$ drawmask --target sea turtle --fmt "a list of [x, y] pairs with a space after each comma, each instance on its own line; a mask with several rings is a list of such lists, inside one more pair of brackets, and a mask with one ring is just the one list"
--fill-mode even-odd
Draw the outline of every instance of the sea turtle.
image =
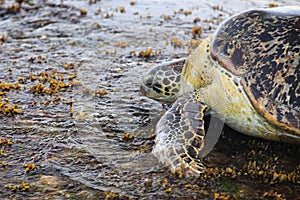
[[235, 15], [224, 21], [212, 35], [206, 38], [192, 54], [185, 58], [161, 64], [149, 71], [142, 81], [141, 88], [142, 93], [148, 97], [167, 102], [174, 102], [170, 108], [162, 117], [156, 127], [156, 138], [153, 152], [161, 162], [169, 166], [172, 171], [184, 168], [188, 173], [197, 174], [203, 172], [205, 168], [199, 158], [204, 145], [205, 135], [203, 116], [208, 113], [223, 119], [226, 124], [238, 131], [245, 134], [266, 139], [300, 144], [300, 130], [299, 126], [300, 112], [299, 108], [300, 100], [300, 89], [299, 85], [300, 77], [300, 7], [296, 6], [284, 7], [252, 9]]

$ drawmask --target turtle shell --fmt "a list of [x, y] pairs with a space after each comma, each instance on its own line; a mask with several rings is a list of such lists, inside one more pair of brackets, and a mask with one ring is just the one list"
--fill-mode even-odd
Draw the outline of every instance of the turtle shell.
[[236, 15], [230, 18], [221, 24], [215, 34], [212, 44], [211, 50], [212, 58], [218, 61], [220, 65], [237, 76], [241, 78], [241, 83], [250, 100], [258, 113], [274, 124], [299, 136], [300, 134], [299, 126], [300, 112], [299, 108], [300, 100], [300, 70], [300, 7], [294, 6], [289, 7], [249, 10]]

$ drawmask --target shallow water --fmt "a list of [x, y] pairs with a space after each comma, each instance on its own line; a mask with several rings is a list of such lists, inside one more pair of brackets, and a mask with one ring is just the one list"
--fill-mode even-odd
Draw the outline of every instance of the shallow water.
[[[86, 1], [62, 1], [41, 2], [32, 6], [24, 3], [20, 10], [8, 9], [12, 2], [8, 1], [0, 7], [0, 55], [0, 83], [20, 83], [20, 89], [3, 89], [2, 102], [9, 101], [10, 107], [14, 103], [22, 107], [23, 114], [0, 114], [0, 137], [13, 141], [12, 146], [4, 141], [0, 144], [4, 151], [0, 156], [0, 162], [5, 161], [0, 173], [1, 198], [34, 199], [48, 198], [61, 199], [147, 199], [186, 198], [211, 199], [219, 195], [219, 198], [285, 198], [292, 199], [300, 196], [300, 179], [299, 146], [275, 143], [243, 136], [226, 127], [222, 136], [212, 152], [203, 161], [217, 173], [214, 177], [208, 175], [199, 179], [179, 178], [160, 165], [150, 152], [154, 144], [153, 128], [164, 109], [160, 103], [141, 96], [139, 89], [141, 76], [157, 63], [185, 56], [194, 47], [188, 44], [193, 37], [190, 30], [195, 26], [202, 26], [203, 34], [193, 39], [202, 40], [216, 29], [220, 22], [236, 12], [254, 7], [268, 6], [269, 1], [221, 1], [217, 4], [213, 4], [185, 0], [187, 1], [138, 1], [132, 6], [129, 1], [102, 1], [90, 4]], [[139, 56], [139, 52], [152, 48], [152, 54], [148, 57]], [[300, 4], [296, 1], [276, 1], [280, 5]], [[171, 42], [172, 38], [179, 40], [184, 44], [175, 47]], [[34, 163], [35, 167], [26, 171], [24, 164]], [[258, 176], [257, 167], [267, 172]], [[235, 176], [228, 168], [241, 173]], [[22, 185], [22, 181], [29, 185], [29, 189]], [[200, 22], [193, 22], [196, 17], [200, 17]], [[50, 86], [56, 81], [62, 85]], [[47, 93], [42, 87], [53, 90]], [[281, 178], [289, 175], [295, 179]]]

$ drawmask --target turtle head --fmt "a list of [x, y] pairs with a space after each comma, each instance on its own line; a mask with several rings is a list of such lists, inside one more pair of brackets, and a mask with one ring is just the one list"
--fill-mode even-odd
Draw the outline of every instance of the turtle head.
[[169, 102], [171, 103], [175, 101], [177, 99], [180, 85], [180, 80], [181, 74], [185, 61], [185, 59], [180, 59], [170, 62], [162, 64], [159, 65], [150, 70], [144, 78], [143, 76], [141, 87], [142, 94], [150, 98], [161, 101], [165, 102]]

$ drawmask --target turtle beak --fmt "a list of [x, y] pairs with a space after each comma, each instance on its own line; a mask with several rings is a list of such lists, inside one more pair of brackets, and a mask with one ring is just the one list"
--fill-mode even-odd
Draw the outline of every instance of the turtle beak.
[[140, 90], [143, 96], [147, 96], [147, 94], [149, 93], [149, 89], [151, 88], [149, 88], [143, 84], [140, 84]]
[[140, 86], [140, 90], [141, 92], [144, 96], [148, 96], [149, 92], [150, 94], [154, 92], [152, 88], [153, 86], [153, 77], [151, 73], [149, 77], [149, 73], [147, 76], [142, 78]]

